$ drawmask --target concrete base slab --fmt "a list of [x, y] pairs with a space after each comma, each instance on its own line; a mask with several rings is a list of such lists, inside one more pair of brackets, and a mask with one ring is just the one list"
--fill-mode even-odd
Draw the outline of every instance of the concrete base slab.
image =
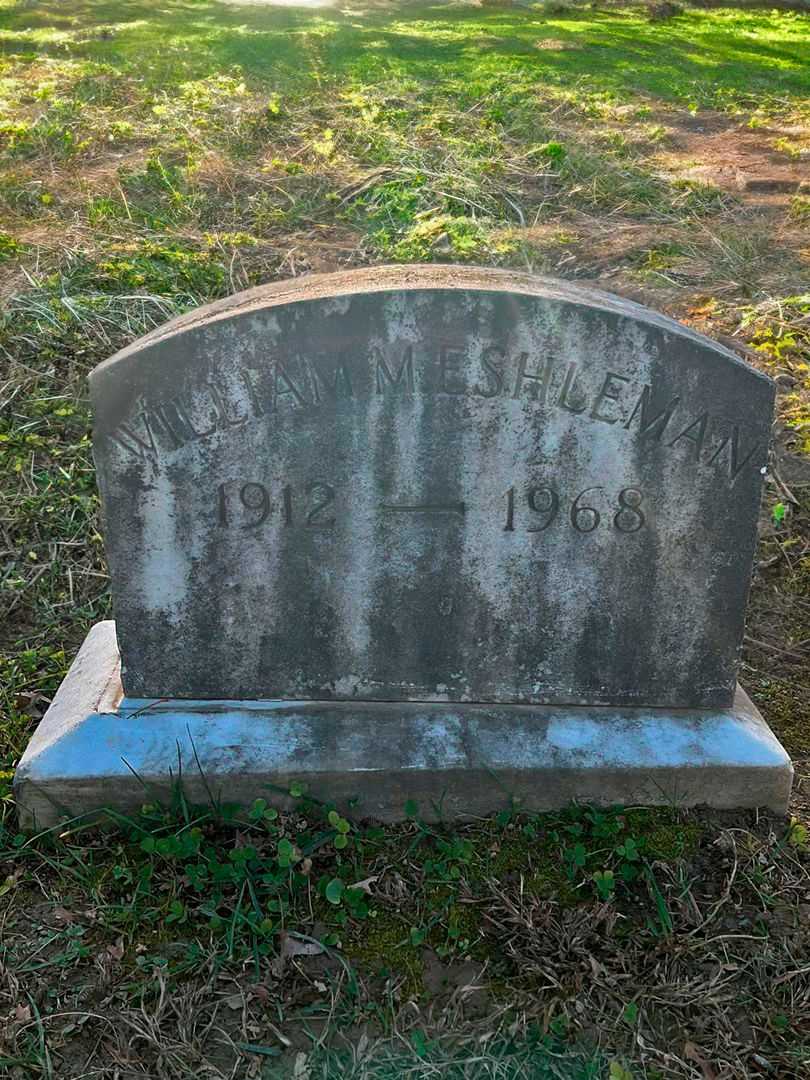
[[707, 806], [722, 808], [766, 807], [780, 813], [787, 807], [793, 772], [788, 756], [743, 690], [738, 687], [733, 707], [728, 710], [486, 705], [443, 703], [142, 700], [122, 698], [114, 622], [102, 622], [92, 629], [21, 761], [14, 784], [23, 829], [49, 828], [62, 820], [106, 808], [127, 813], [150, 801], [168, 800], [179, 780], [189, 801], [250, 805], [259, 796], [280, 807], [291, 800], [284, 794], [293, 781], [304, 782], [312, 794], [357, 816], [392, 821], [404, 818], [406, 800], [415, 799], [424, 818], [454, 820], [490, 814], [515, 802], [525, 810], [551, 809], [575, 800], [601, 804]]

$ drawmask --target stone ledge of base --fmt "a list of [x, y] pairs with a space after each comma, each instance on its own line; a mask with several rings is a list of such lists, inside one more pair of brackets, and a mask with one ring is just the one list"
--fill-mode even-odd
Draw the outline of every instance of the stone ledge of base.
[[14, 785], [23, 818], [55, 821], [63, 809], [72, 815], [117, 802], [122, 809], [143, 802], [145, 785], [166, 788], [180, 775], [206, 778], [229, 793], [240, 788], [245, 802], [264, 794], [264, 787], [299, 779], [322, 785], [345, 805], [356, 793], [372, 795], [372, 811], [383, 820], [399, 820], [404, 802], [418, 792], [439, 799], [449, 790], [458, 816], [496, 813], [512, 794], [530, 809], [552, 809], [576, 799], [595, 802], [701, 805], [726, 808], [764, 806], [782, 813], [787, 806], [793, 772], [789, 758], [757, 710], [740, 688], [730, 710], [623, 710], [570, 706], [491, 706], [438, 703], [267, 702], [199, 703], [172, 701], [147, 702], [146, 708], [119, 711], [118, 653], [112, 621], [94, 626], [19, 764]]
[[407, 804], [414, 800], [423, 810], [424, 821], [450, 823], [486, 818], [508, 808], [530, 813], [553, 811], [574, 803], [602, 806], [667, 807], [680, 810], [704, 807], [714, 810], [764, 809], [781, 816], [786, 812], [792, 779], [791, 764], [736, 767], [687, 766], [679, 769], [613, 768], [583, 770], [572, 767], [543, 769], [433, 768], [367, 769], [336, 772], [325, 762], [318, 768], [254, 760], [250, 766], [214, 769], [213, 762], [198, 761], [179, 763], [172, 759], [167, 739], [163, 773], [142, 773], [134, 754], [122, 762], [118, 774], [86, 777], [38, 776], [36, 768], [15, 784], [20, 828], [27, 832], [59, 825], [62, 821], [137, 813], [144, 803], [175, 805], [180, 790], [188, 806], [249, 808], [260, 797], [269, 805], [288, 812], [297, 806], [296, 785], [317, 801], [337, 808], [340, 813], [352, 819], [393, 823], [407, 820]]

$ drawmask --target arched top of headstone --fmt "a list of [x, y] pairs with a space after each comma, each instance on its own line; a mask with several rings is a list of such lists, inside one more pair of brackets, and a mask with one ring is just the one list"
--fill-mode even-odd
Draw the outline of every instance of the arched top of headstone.
[[742, 369], [752, 378], [769, 382], [768, 377], [750, 366], [731, 350], [669, 317], [637, 303], [600, 290], [541, 275], [502, 269], [441, 264], [437, 265], [391, 265], [367, 267], [325, 274], [316, 274], [263, 285], [234, 294], [176, 317], [141, 337], [95, 367], [92, 378], [103, 378], [109, 370], [146, 348], [178, 334], [205, 328], [222, 320], [248, 315], [275, 306], [363, 294], [419, 290], [442, 290], [508, 293], [613, 313], [691, 340]]
[[97, 367], [90, 377], [96, 414], [94, 439], [126, 692], [135, 696], [202, 698], [325, 698], [711, 706], [731, 703], [774, 396], [773, 383], [723, 347], [671, 320], [633, 303], [574, 285], [508, 271], [439, 266], [366, 268], [261, 287], [189, 313], [159, 328]]

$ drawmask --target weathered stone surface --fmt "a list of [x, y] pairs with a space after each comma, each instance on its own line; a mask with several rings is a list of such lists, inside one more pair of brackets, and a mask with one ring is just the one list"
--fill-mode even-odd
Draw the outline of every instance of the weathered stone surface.
[[491, 813], [515, 801], [534, 811], [579, 801], [786, 808], [792, 774], [789, 759], [735, 680], [773, 396], [773, 385], [731, 354], [665, 318], [605, 295], [510, 273], [442, 268], [383, 268], [259, 289], [176, 320], [100, 366], [92, 375], [98, 464], [117, 621], [94, 627], [16, 770], [15, 789], [23, 828], [47, 827], [66, 817], [104, 808], [131, 811], [148, 798], [165, 798], [181, 776], [187, 799], [248, 804], [303, 779], [323, 799], [360, 815], [396, 821], [410, 798], [447, 820]]
[[247, 807], [259, 796], [282, 807], [291, 801], [282, 794], [293, 781], [303, 781], [311, 792], [356, 817], [402, 820], [407, 799], [417, 800], [422, 818], [449, 821], [489, 814], [514, 805], [536, 811], [562, 806], [574, 799], [597, 803], [768, 808], [781, 813], [787, 805], [792, 775], [790, 760], [741, 689], [728, 709], [676, 709], [445, 703], [123, 700], [113, 622], [95, 625], [33, 738], [14, 778], [21, 827], [31, 830], [103, 808], [132, 813], [148, 799], [168, 802], [179, 779], [189, 800], [203, 805], [213, 800]]
[[95, 442], [125, 692], [138, 697], [339, 699], [724, 707], [732, 704], [773, 400], [773, 384], [720, 346], [663, 317], [601, 293], [510, 272], [446, 267], [389, 268], [317, 277], [254, 290], [181, 318], [140, 340], [94, 370]]

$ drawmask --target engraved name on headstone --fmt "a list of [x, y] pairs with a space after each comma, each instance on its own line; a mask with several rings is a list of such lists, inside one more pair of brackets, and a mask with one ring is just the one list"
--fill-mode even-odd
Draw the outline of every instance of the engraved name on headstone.
[[125, 693], [131, 697], [338, 699], [727, 707], [732, 702], [773, 400], [773, 384], [728, 351], [662, 316], [603, 294], [506, 271], [391, 267], [264, 287], [170, 323], [96, 368], [91, 380], [96, 422], [94, 438]]

